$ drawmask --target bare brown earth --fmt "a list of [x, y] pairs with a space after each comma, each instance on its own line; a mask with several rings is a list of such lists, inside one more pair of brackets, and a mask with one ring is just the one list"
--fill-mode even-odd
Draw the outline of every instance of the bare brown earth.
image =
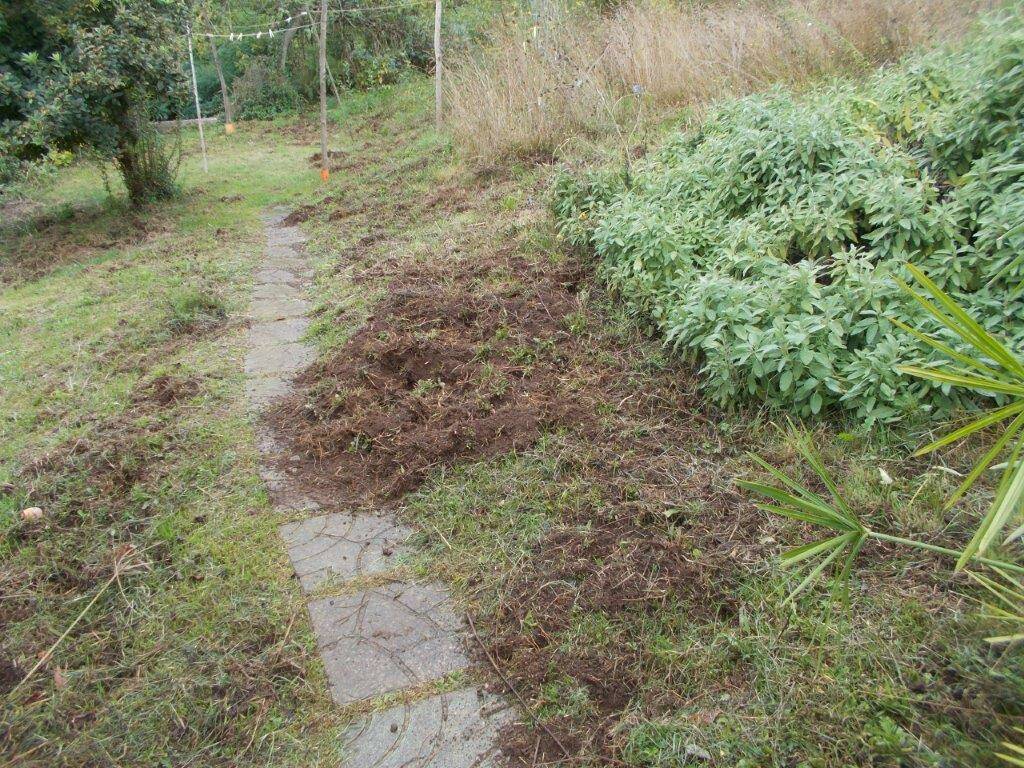
[[[317, 464], [317, 479], [349, 496], [386, 499], [418, 487], [432, 468], [457, 460], [478, 459], [531, 445], [542, 431], [585, 423], [592, 415], [569, 390], [560, 365], [578, 346], [565, 329], [563, 319], [573, 305], [574, 269], [539, 270], [512, 254], [478, 262], [445, 266], [412, 265], [388, 283], [387, 293], [364, 328], [336, 355], [299, 377], [306, 393], [278, 410], [279, 424], [294, 437], [296, 447]], [[497, 274], [517, 275], [513, 283], [493, 284]]]
[[[588, 717], [555, 719], [539, 729], [527, 721], [505, 730], [504, 749], [513, 764], [533, 765], [559, 759], [613, 759], [619, 750], [614, 727], [644, 684], [645, 651], [624, 647], [611, 659], [604, 648], [582, 656], [553, 642], [578, 612], [599, 612], [613, 619], [680, 604], [695, 615], [731, 617], [737, 605], [725, 592], [737, 567], [765, 556], [755, 534], [764, 521], [722, 475], [722, 465], [742, 447], [738, 442], [727, 448], [716, 425], [719, 417], [695, 392], [693, 376], [685, 366], [650, 367], [658, 348], [635, 331], [624, 337], [603, 303], [587, 298], [602, 293], [585, 258], [529, 254], [518, 240], [505, 237], [519, 219], [534, 221], [545, 216], [539, 202], [529, 211], [506, 212], [497, 205], [510, 180], [473, 177], [414, 202], [388, 199], [388, 217], [374, 206], [342, 204], [332, 199], [294, 211], [291, 221], [323, 220], [365, 231], [345, 253], [343, 264], [358, 283], [386, 288], [369, 319], [349, 342], [298, 377], [299, 392], [272, 412], [275, 426], [303, 459], [301, 477], [315, 493], [359, 505], [393, 500], [419, 487], [437, 468], [530, 448], [544, 432], [561, 431], [572, 446], [568, 471], [594, 485], [594, 500], [538, 544], [528, 560], [504, 583], [498, 611], [481, 617], [480, 667], [499, 666], [494, 685], [534, 694], [556, 669], [565, 669], [589, 689], [595, 706]], [[469, 208], [489, 219], [485, 227], [468, 227], [444, 245], [445, 255], [427, 259], [402, 258], [400, 230], [385, 230], [376, 223], [396, 215], [409, 222]], [[661, 712], [683, 704], [679, 690], [668, 686], [651, 694], [650, 707]], [[690, 498], [702, 513], [684, 521], [671, 510], [671, 499]], [[740, 682], [722, 681], [728, 690]]]
[[[531, 448], [542, 435], [556, 433], [562, 447], [559, 483], [582, 485], [590, 490], [499, 582], [498, 593], [475, 615], [480, 669], [491, 670], [493, 686], [540, 708], [546, 687], [563, 678], [587, 691], [588, 705], [579, 712], [543, 715], [543, 724], [526, 718], [503, 731], [503, 749], [513, 765], [621, 765], [628, 723], [689, 710], [696, 725], [713, 723], [725, 698], [738, 709], [755, 696], [755, 671], [738, 656], [723, 675], [709, 679], [687, 665], [665, 662], [657, 650], [635, 641], [628, 628], [675, 621], [734, 628], [742, 610], [741, 585], [756, 579], [775, 554], [784, 526], [760, 513], [734, 487], [735, 474], [749, 470], [743, 452], [752, 447], [783, 467], [795, 459], [782, 441], [766, 440], [758, 414], [726, 418], [697, 393], [696, 373], [615, 313], [588, 260], [535, 237], [546, 230], [542, 177], [527, 184], [501, 168], [483, 174], [461, 169], [444, 183], [417, 188], [407, 180], [425, 168], [424, 159], [388, 159], [403, 139], [378, 140], [374, 160], [359, 152], [337, 161], [365, 185], [349, 195], [299, 207], [288, 221], [323, 226], [322, 236], [341, 239], [335, 278], [381, 294], [367, 321], [348, 341], [299, 376], [297, 393], [272, 411], [272, 421], [299, 457], [300, 477], [317, 496], [354, 505], [394, 504], [444, 468]], [[920, 665], [942, 671], [948, 689], [965, 690], [980, 709], [1001, 706], [988, 684], [945, 665], [937, 649], [921, 652]], [[938, 612], [948, 608], [948, 586], [933, 579], [934, 563], [924, 559], [905, 570], [902, 589]], [[605, 620], [613, 635], [600, 645], [566, 642], [580, 616]], [[953, 707], [942, 715], [969, 731], [969, 716]], [[923, 712], [948, 698], [946, 688], [935, 688]], [[430, 229], [431, 222], [446, 222], [443, 234]]]
[[[11, 284], [40, 278], [62, 266], [87, 260], [116, 249], [139, 246], [156, 238], [167, 229], [167, 221], [156, 210], [143, 212], [126, 208], [120, 216], [112, 216], [100, 203], [65, 209], [58, 214], [39, 214], [34, 206], [26, 205], [17, 210], [17, 203], [7, 203], [0, 211], [0, 238], [9, 240], [13, 245], [5, 258], [0, 258], [0, 285]], [[7, 219], [6, 214], [13, 206], [16, 213]]]

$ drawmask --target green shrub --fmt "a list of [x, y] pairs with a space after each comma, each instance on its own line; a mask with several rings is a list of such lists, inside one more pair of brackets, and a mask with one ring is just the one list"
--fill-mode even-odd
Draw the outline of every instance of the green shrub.
[[960, 405], [960, 395], [947, 386], [913, 379], [896, 370], [899, 364], [930, 365], [935, 354], [895, 328], [893, 318], [959, 343], [930, 320], [897, 285], [911, 259], [989, 329], [997, 330], [1019, 348], [1024, 340], [1024, 298], [1018, 288], [1024, 273], [1024, 151], [1024, 31], [1018, 17], [1003, 19], [963, 48], [918, 56], [861, 84], [835, 83], [800, 98], [781, 90], [725, 103], [696, 131], [677, 133], [660, 150], [632, 168], [629, 177], [604, 171], [579, 178], [561, 178], [554, 190], [554, 212], [564, 239], [596, 250], [602, 276], [639, 316], [655, 322], [673, 348], [702, 362], [707, 391], [722, 404], [757, 398], [808, 417], [826, 408], [844, 408], [866, 422], [895, 420], [922, 408], [944, 413]]
[[227, 317], [226, 306], [221, 298], [208, 290], [195, 287], [184, 287], [173, 292], [167, 299], [167, 311], [166, 326], [172, 335], [180, 335], [206, 332], [220, 325]]
[[299, 110], [302, 100], [298, 91], [285, 74], [283, 74], [269, 62], [264, 60], [254, 60], [247, 67], [245, 71], [234, 83], [232, 96], [237, 117], [241, 119], [258, 120], [271, 119], [280, 115], [293, 113]]

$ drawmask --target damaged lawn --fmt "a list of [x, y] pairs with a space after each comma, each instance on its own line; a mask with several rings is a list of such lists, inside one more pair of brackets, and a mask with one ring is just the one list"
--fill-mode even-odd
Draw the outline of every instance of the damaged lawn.
[[[502, 747], [515, 765], [916, 766], [992, 764], [991, 746], [1024, 717], [1024, 672], [1017, 657], [1000, 658], [981, 641], [986, 632], [966, 585], [925, 554], [867, 551], [859, 565], [849, 607], [832, 606], [824, 593], [806, 595], [795, 608], [783, 603], [793, 583], [775, 564], [780, 547], [799, 540], [799, 529], [768, 518], [735, 488], [735, 479], [756, 470], [744, 453], [753, 449], [787, 471], [801, 472], [795, 437], [758, 412], [720, 413], [701, 397], [692, 371], [673, 361], [607, 300], [586, 262], [564, 252], [547, 225], [543, 202], [548, 170], [508, 168], [477, 174], [446, 155], [410, 89], [399, 89], [352, 124], [343, 196], [334, 191], [295, 214], [314, 235], [310, 246], [321, 259], [316, 332], [324, 357], [301, 376], [302, 393], [279, 406], [275, 422], [304, 461], [302, 475], [313, 491], [356, 504], [396, 506], [423, 531], [419, 570], [453, 584], [472, 618], [478, 660], [494, 685], [529, 711], [502, 734]], [[830, 465], [847, 478], [845, 491], [872, 525], [953, 546], [971, 526], [970, 513], [941, 509], [954, 479], [906, 457], [917, 435], [849, 432], [818, 426], [815, 437]], [[953, 470], [969, 468], [972, 446], [945, 456]]]
[[[24, 766], [246, 766], [335, 764], [334, 722], [300, 595], [276, 534], [277, 524], [256, 473], [251, 424], [245, 408], [241, 363], [246, 341], [245, 310], [263, 236], [257, 216], [268, 204], [293, 191], [286, 170], [307, 148], [277, 152], [258, 175], [245, 171], [270, 145], [242, 132], [242, 142], [229, 146], [216, 137], [212, 174], [198, 188], [195, 162], [187, 163], [183, 195], [160, 212], [137, 212], [146, 237], [126, 236], [119, 204], [90, 197], [98, 174], [88, 166], [62, 170], [58, 187], [40, 190], [37, 219], [20, 221], [20, 235], [5, 238], [0, 253], [0, 612], [0, 764]], [[60, 213], [81, 208], [90, 199], [88, 218]], [[42, 510], [38, 519], [20, 515], [29, 506]]]

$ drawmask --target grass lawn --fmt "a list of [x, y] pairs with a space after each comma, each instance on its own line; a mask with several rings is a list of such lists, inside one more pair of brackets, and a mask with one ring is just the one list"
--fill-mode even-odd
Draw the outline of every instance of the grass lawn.
[[[0, 255], [0, 437], [0, 680], [7, 699], [0, 726], [0, 763], [23, 765], [333, 765], [335, 721], [301, 600], [255, 468], [252, 425], [245, 411], [242, 365], [249, 290], [264, 241], [259, 215], [267, 205], [298, 199], [313, 184], [308, 133], [248, 125], [230, 139], [211, 130], [210, 175], [204, 175], [194, 152], [184, 161], [178, 200], [136, 212], [107, 195], [97, 169], [86, 165], [69, 168], [31, 190], [28, 216], [5, 224]], [[22, 522], [18, 513], [29, 504], [43, 508], [42, 522]], [[73, 627], [28, 682], [20, 683], [44, 652]]]
[[[302, 604], [255, 471], [252, 425], [245, 415], [241, 373], [247, 296], [263, 239], [258, 213], [279, 202], [298, 210], [317, 269], [312, 337], [323, 355], [281, 411], [296, 449], [326, 456], [330, 472], [306, 479], [370, 507], [391, 505], [420, 528], [418, 552], [407, 567], [449, 583], [474, 622], [468, 640], [483, 675], [529, 712], [501, 737], [509, 754], [527, 764], [682, 766], [695, 759], [723, 766], [995, 766], [991, 746], [1024, 720], [1024, 670], [1019, 657], [990, 650], [971, 586], [927, 553], [867, 550], [859, 562], [848, 607], [812, 590], [792, 607], [783, 604], [794, 579], [777, 568], [777, 553], [807, 533], [760, 513], [733, 482], [755, 471], [746, 450], [799, 474], [795, 438], [771, 412], [718, 412], [699, 395], [694, 375], [626, 317], [593, 277], [588, 262], [559, 243], [544, 208], [551, 167], [529, 165], [481, 169], [463, 162], [431, 127], [429, 82], [413, 82], [346, 100], [332, 146], [342, 150], [326, 187], [309, 164], [316, 133], [301, 126], [244, 125], [236, 136], [213, 138], [209, 177], [188, 157], [178, 201], [136, 213], [108, 201], [94, 170], [75, 166], [35, 190], [32, 217], [5, 232], [0, 265], [0, 474], [2, 531], [0, 680], [8, 692], [88, 606], [52, 658], [8, 698], [0, 754], [26, 765], [333, 765], [343, 713], [331, 709]], [[985, 500], [977, 496], [951, 514], [941, 508], [956, 479], [908, 456], [924, 428], [894, 433], [818, 423], [809, 425], [829, 467], [844, 478], [847, 495], [873, 527], [956, 547]], [[969, 468], [976, 444], [941, 457], [954, 471]], [[31, 502], [45, 509], [42, 523], [22, 523], [16, 514]]]

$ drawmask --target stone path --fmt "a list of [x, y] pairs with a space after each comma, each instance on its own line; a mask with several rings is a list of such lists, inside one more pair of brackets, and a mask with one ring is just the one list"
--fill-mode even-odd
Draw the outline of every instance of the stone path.
[[[443, 585], [392, 582], [383, 586], [310, 601], [308, 607], [335, 703], [340, 705], [366, 700], [429, 682], [470, 665], [463, 647], [462, 621], [454, 612]], [[458, 691], [435, 695], [368, 716], [346, 733], [344, 768], [483, 768], [494, 764], [496, 730], [514, 715], [503, 701], [473, 686]], [[374, 574], [385, 575], [393, 569], [412, 531], [385, 515], [326, 509], [303, 495], [287, 471], [279, 470], [285, 449], [266, 428], [260, 427], [257, 436], [262, 476], [276, 508], [309, 517], [282, 526], [280, 531], [304, 593]], [[276, 210], [264, 218], [268, 246], [253, 294], [249, 351], [245, 363], [249, 402], [256, 415], [275, 399], [289, 392], [291, 379], [315, 359], [315, 351], [302, 341], [310, 309], [305, 289], [313, 273], [299, 247], [304, 240], [301, 230], [283, 224], [286, 211]]]

